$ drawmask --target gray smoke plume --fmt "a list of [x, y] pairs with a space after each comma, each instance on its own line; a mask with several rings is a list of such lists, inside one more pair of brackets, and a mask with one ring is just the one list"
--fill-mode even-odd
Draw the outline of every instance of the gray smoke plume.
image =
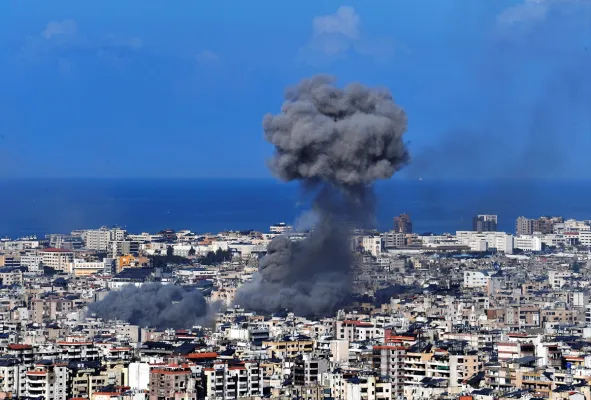
[[344, 304], [350, 295], [351, 283], [350, 272], [353, 261], [349, 241], [349, 231], [352, 226], [367, 227], [374, 222], [373, 182], [379, 179], [387, 179], [409, 162], [409, 155], [403, 139], [407, 124], [406, 113], [394, 103], [391, 93], [386, 90], [372, 89], [356, 83], [348, 85], [343, 90], [333, 85], [334, 79], [328, 76], [317, 76], [304, 80], [295, 87], [287, 90], [281, 114], [265, 115], [263, 123], [266, 139], [275, 146], [275, 155], [268, 165], [273, 173], [284, 181], [299, 181], [304, 189], [314, 194], [313, 208], [319, 220], [306, 239], [294, 240], [284, 236], [277, 237], [268, 245], [268, 254], [260, 262], [258, 274], [237, 291], [236, 303], [246, 308], [267, 312], [289, 309], [300, 315], [329, 315]]
[[87, 315], [99, 317], [105, 320], [119, 320], [143, 327], [151, 327], [160, 329], [171, 328], [175, 329], [188, 328], [199, 322], [208, 314], [209, 308], [203, 295], [197, 290], [193, 288], [185, 288], [173, 285], [163, 285], [154, 283], [143, 285], [139, 287], [128, 285], [117, 291], [111, 291], [103, 300], [89, 304]]
[[[441, 216], [464, 215], [468, 221], [455, 220], [458, 229], [469, 228], [471, 216], [484, 213], [498, 214], [506, 223], [499, 226], [501, 230], [514, 231], [513, 222], [525, 209], [557, 214], [565, 211], [555, 199], [539, 202], [547, 197], [547, 187], [539, 182], [551, 180], [553, 185], [569, 180], [588, 179], [590, 168], [587, 160], [591, 139], [591, 0], [549, 0], [545, 1], [523, 1], [500, 14], [496, 22], [486, 13], [457, 14], [436, 34], [443, 44], [462, 38], [466, 39], [454, 42], [453, 56], [447, 58], [448, 67], [428, 70], [417, 75], [417, 81], [434, 84], [412, 87], [414, 97], [427, 98], [436, 93], [444, 93], [446, 101], [439, 101], [433, 106], [421, 106], [420, 112], [424, 119], [433, 123], [434, 136], [421, 147], [413, 149], [413, 163], [404, 173], [414, 178], [424, 178], [424, 182], [417, 185], [417, 203], [425, 204], [424, 209], [417, 210], [425, 221], [441, 220]], [[416, 68], [436, 62], [440, 55], [417, 49]], [[463, 195], [460, 203], [448, 193], [452, 190], [461, 191]], [[450, 189], [449, 180], [462, 180], [454, 189]], [[456, 79], [450, 78], [450, 66], [459, 73]], [[451, 203], [462, 211], [447, 209]], [[471, 26], [463, 25], [464, 20], [472, 20]], [[569, 204], [568, 212], [573, 212], [575, 205]]]

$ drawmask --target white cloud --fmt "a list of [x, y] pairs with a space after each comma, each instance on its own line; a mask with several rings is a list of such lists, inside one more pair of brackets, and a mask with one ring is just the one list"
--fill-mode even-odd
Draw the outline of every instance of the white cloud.
[[77, 33], [78, 28], [76, 22], [69, 19], [61, 21], [52, 21], [48, 23], [46, 27], [41, 34], [45, 39], [49, 40], [53, 37], [57, 35], [73, 35]]
[[380, 61], [387, 61], [393, 53], [396, 47], [392, 40], [385, 38], [369, 38], [363, 34], [361, 27], [361, 19], [352, 6], [342, 6], [333, 14], [314, 17], [312, 24], [312, 36], [306, 45], [300, 49], [299, 58], [307, 63], [318, 67], [325, 66], [337, 60], [345, 58], [353, 54], [360, 56], [370, 57]]
[[199, 52], [196, 57], [198, 63], [203, 64], [208, 64], [215, 63], [219, 61], [219, 57], [218, 54], [208, 49]]
[[544, 21], [552, 10], [559, 10], [565, 12], [571, 12], [577, 10], [578, 6], [584, 6], [589, 7], [591, 4], [591, 0], [523, 0], [521, 3], [506, 9], [502, 13], [497, 16], [497, 22], [501, 27], [519, 24], [534, 24]]
[[113, 34], [109, 34], [105, 36], [100, 38], [94, 38], [90, 41], [94, 46], [102, 48], [108, 47], [111, 48], [115, 48], [137, 50], [141, 49], [143, 46], [143, 40], [138, 37], [121, 37]]
[[508, 25], [528, 21], [539, 21], [545, 19], [549, 9], [550, 5], [548, 0], [526, 0], [522, 3], [504, 10], [497, 18], [498, 23], [502, 25]]
[[122, 68], [132, 52], [139, 50], [143, 47], [143, 40], [138, 37], [121, 37], [113, 34], [97, 37], [87, 35], [80, 31], [76, 22], [70, 19], [58, 21], [50, 21], [39, 35], [27, 38], [19, 53], [20, 58], [30, 62], [34, 61], [49, 60], [56, 63], [58, 71], [64, 75], [70, 75], [76, 63], [76, 58], [82, 56], [92, 56], [116, 68]]
[[315, 17], [313, 21], [313, 31], [315, 36], [326, 34], [340, 34], [350, 39], [358, 39], [360, 34], [360, 18], [353, 7], [349, 6], [341, 6], [335, 14]]

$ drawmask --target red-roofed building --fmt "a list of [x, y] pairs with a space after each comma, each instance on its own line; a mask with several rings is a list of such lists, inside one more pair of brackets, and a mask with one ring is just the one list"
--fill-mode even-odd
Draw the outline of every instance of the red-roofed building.
[[186, 355], [185, 357], [186, 359], [199, 364], [216, 361], [215, 360], [218, 358], [218, 354], [214, 352], [203, 352], [199, 353], [191, 353]]
[[398, 335], [391, 329], [385, 329], [384, 341], [389, 344], [396, 344], [409, 346], [415, 344], [417, 340], [415, 336], [411, 335]]
[[384, 329], [376, 327], [372, 323], [356, 320], [336, 321], [336, 337], [341, 340], [360, 341], [370, 340], [376, 338], [384, 338]]
[[68, 372], [66, 364], [36, 364], [34, 368], [26, 372], [25, 396], [55, 400], [66, 400], [68, 393], [67, 389], [68, 381]]
[[402, 395], [405, 370], [404, 367], [404, 357], [406, 353], [406, 347], [398, 345], [385, 345], [381, 346], [373, 346], [373, 366], [374, 370], [379, 371], [380, 375], [390, 377], [392, 384], [393, 395], [395, 394]]

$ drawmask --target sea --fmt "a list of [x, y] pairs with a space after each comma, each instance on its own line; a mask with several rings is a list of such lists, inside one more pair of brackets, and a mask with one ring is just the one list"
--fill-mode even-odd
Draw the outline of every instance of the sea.
[[[310, 197], [295, 183], [285, 183], [269, 179], [22, 179], [0, 181], [0, 236], [14, 238], [32, 235], [40, 237], [50, 233], [68, 233], [74, 230], [116, 225], [135, 233], [154, 232], [168, 228], [177, 230], [186, 229], [199, 233], [213, 233], [228, 230], [253, 230], [268, 231], [270, 225], [280, 222], [298, 224], [309, 215]], [[376, 201], [376, 227], [381, 230], [391, 229], [394, 216], [404, 213], [410, 214], [415, 233], [453, 233], [458, 230], [471, 230], [472, 217], [478, 214], [497, 214], [499, 219], [499, 231], [514, 232], [516, 218], [523, 215], [532, 218], [544, 215], [554, 215], [587, 220], [591, 220], [591, 181], [573, 180], [416, 180], [394, 179], [377, 183], [374, 188]]]

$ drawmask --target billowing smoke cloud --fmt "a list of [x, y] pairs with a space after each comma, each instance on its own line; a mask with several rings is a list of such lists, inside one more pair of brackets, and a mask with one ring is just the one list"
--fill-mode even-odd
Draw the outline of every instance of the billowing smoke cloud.
[[236, 302], [243, 307], [265, 312], [289, 309], [300, 315], [330, 315], [348, 299], [351, 285], [350, 272], [353, 261], [349, 243], [349, 231], [352, 226], [367, 227], [374, 222], [373, 182], [379, 179], [387, 179], [408, 163], [409, 157], [403, 138], [407, 125], [406, 113], [394, 103], [391, 93], [386, 90], [371, 89], [357, 83], [348, 85], [343, 90], [333, 85], [334, 79], [328, 76], [315, 76], [288, 90], [282, 112], [277, 115], [266, 115], [263, 122], [266, 139], [275, 146], [275, 155], [268, 165], [273, 173], [284, 181], [299, 181], [304, 189], [315, 194], [313, 206], [318, 219], [312, 231], [305, 239], [295, 240], [282, 236], [275, 238], [268, 247], [268, 254], [260, 262], [258, 274], [252, 280], [241, 287], [236, 296]]
[[154, 284], [143, 285], [139, 288], [132, 285], [128, 285], [117, 291], [111, 291], [103, 300], [90, 304], [88, 308], [88, 315], [97, 317], [107, 320], [119, 320], [143, 327], [150, 327], [162, 329], [169, 328], [188, 328], [203, 320], [208, 313], [209, 308], [204, 297], [197, 289], [171, 285]]

